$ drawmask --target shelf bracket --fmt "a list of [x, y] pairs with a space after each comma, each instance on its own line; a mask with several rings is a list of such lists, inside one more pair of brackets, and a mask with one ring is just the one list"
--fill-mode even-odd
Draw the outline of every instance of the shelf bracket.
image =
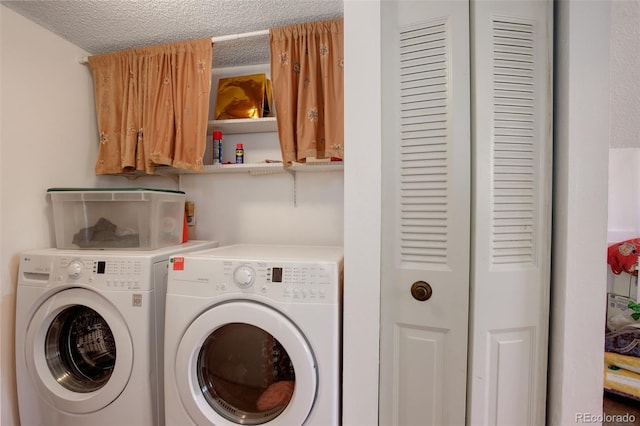
[[297, 191], [296, 174], [295, 170], [291, 170], [291, 167], [289, 167], [284, 169], [291, 177], [292, 175], [293, 183], [293, 206], [297, 208]]

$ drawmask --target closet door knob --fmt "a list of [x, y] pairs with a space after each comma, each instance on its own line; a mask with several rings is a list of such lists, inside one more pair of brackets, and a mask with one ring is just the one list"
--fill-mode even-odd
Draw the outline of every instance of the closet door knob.
[[424, 281], [415, 281], [411, 287], [411, 293], [414, 299], [421, 301], [425, 301], [429, 299], [432, 295], [433, 291], [431, 285]]

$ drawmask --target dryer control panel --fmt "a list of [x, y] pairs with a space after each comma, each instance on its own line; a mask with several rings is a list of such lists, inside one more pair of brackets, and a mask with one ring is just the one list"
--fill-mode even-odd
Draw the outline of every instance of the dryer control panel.
[[315, 264], [290, 264], [284, 263], [280, 264], [260, 262], [250, 262], [224, 261], [224, 277], [226, 282], [232, 281], [235, 286], [244, 290], [254, 287], [253, 292], [263, 294], [267, 294], [272, 298], [295, 301], [318, 301], [333, 297], [337, 287], [335, 276], [335, 267], [331, 269], [331, 265]]
[[269, 262], [192, 258], [188, 258], [186, 262], [178, 268], [170, 267], [169, 276], [168, 291], [177, 294], [184, 293], [205, 296], [216, 296], [235, 293], [249, 293], [265, 296], [272, 300], [293, 303], [337, 303], [341, 294], [341, 272], [338, 265], [333, 263], [319, 263]]

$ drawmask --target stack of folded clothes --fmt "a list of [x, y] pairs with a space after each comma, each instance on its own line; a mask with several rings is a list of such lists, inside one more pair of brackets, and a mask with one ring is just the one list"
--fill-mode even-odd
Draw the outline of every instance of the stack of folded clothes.
[[604, 375], [604, 390], [640, 400], [640, 324], [633, 324], [605, 334]]
[[134, 230], [118, 227], [107, 219], [101, 217], [93, 226], [83, 228], [77, 233], [73, 235], [73, 243], [81, 248], [117, 248], [140, 247], [139, 236]]

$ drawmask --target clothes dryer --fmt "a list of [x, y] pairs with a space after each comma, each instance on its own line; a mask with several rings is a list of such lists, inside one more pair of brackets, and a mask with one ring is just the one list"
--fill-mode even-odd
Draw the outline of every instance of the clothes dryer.
[[165, 322], [165, 405], [167, 426], [199, 425], [298, 425], [319, 426], [340, 424], [341, 353], [341, 309], [343, 252], [341, 247], [252, 245], [240, 244], [171, 257], [169, 274]]
[[150, 251], [120, 251], [43, 249], [23, 252], [20, 257], [16, 312], [16, 370], [20, 420], [22, 425], [71, 426], [164, 425], [163, 391], [163, 341], [164, 307], [169, 255], [218, 246], [216, 242], [192, 241], [184, 244]]

